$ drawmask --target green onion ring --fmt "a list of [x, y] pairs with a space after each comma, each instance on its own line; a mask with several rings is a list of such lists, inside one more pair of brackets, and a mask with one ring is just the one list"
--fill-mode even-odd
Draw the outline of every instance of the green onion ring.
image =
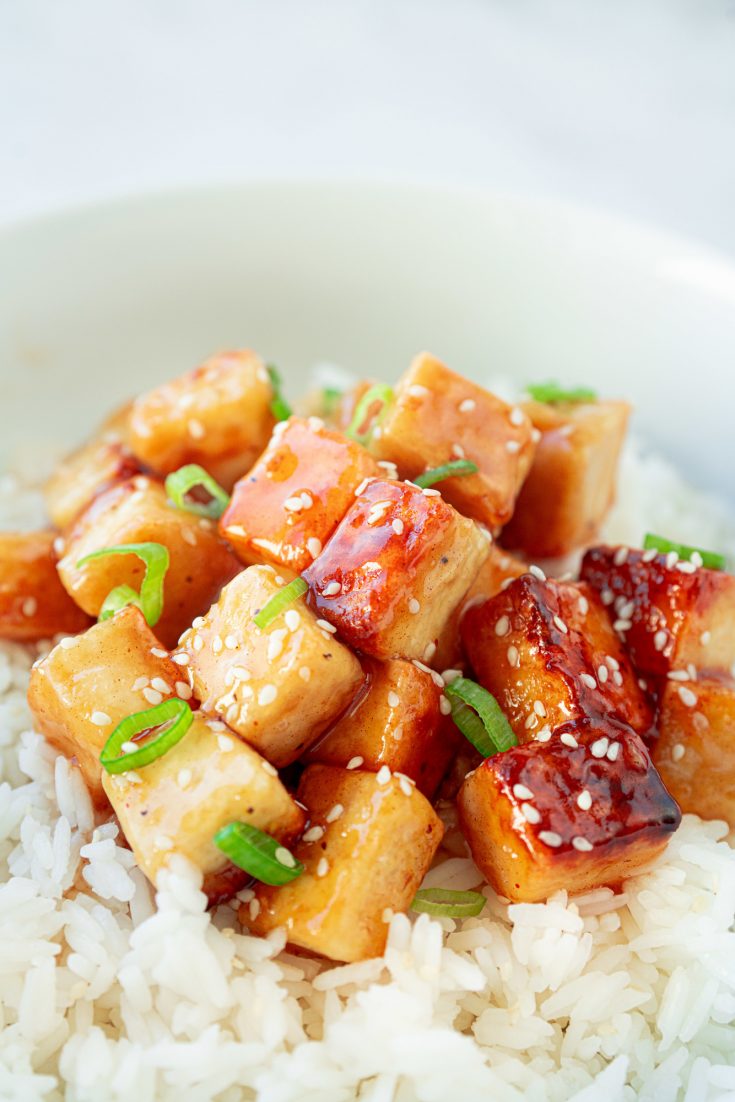
[[[144, 767], [164, 755], [184, 737], [193, 721], [193, 714], [188, 703], [177, 698], [171, 698], [147, 710], [129, 715], [118, 724], [108, 739], [100, 755], [100, 763], [109, 774], [119, 774]], [[121, 751], [122, 747], [143, 731], [154, 731], [156, 727], [161, 729], [155, 736], [142, 743], [138, 749], [126, 753]]]
[[[386, 384], [375, 384], [362, 397], [358, 403], [350, 423], [344, 434], [363, 445], [368, 444], [376, 427], [380, 425], [394, 397], [394, 390]], [[381, 401], [382, 407], [366, 433], [360, 434], [359, 429], [364, 422], [368, 415], [370, 408], [377, 401]]]
[[[229, 503], [230, 497], [219, 484], [198, 464], [189, 464], [168, 475], [165, 481], [165, 487], [168, 497], [177, 508], [183, 511], [210, 518], [217, 519], [223, 514]], [[209, 496], [210, 500], [206, 502], [187, 500], [187, 496], [196, 488], [202, 488]]]
[[726, 569], [726, 557], [719, 553], [671, 541], [663, 537], [650, 533], [646, 533], [643, 543], [644, 550], [655, 550], [663, 554], [673, 551], [683, 560], [689, 561], [695, 553], [701, 557], [703, 566], [710, 569], [722, 571]]
[[487, 899], [478, 891], [462, 891], [438, 888], [420, 889], [416, 894], [410, 908], [417, 912], [440, 916], [455, 918], [475, 917], [481, 913], [485, 906]]
[[452, 707], [452, 717], [461, 732], [476, 748], [486, 758], [509, 749], [517, 744], [517, 739], [506, 717], [494, 697], [480, 685], [470, 679], [459, 677], [446, 686], [445, 693], [449, 699]]
[[213, 839], [218, 848], [226, 855], [231, 862], [261, 882], [273, 886], [282, 886], [293, 880], [303, 873], [305, 867], [277, 839], [249, 824], [239, 821], [230, 823], [216, 832]]
[[[77, 569], [94, 560], [115, 555], [136, 554], [144, 563], [146, 568], [137, 601], [150, 627], [154, 626], [160, 618], [163, 610], [163, 584], [170, 560], [169, 550], [160, 543], [148, 542], [113, 546], [101, 549], [85, 556], [77, 562]], [[106, 619], [121, 607], [119, 594], [114, 597], [109, 593], [102, 607], [107, 606]], [[127, 587], [128, 596], [135, 592], [131, 587]]]
[[458, 459], [428, 470], [411, 481], [420, 488], [427, 488], [447, 478], [475, 474], [478, 470], [478, 466], [474, 462], [464, 459]]
[[270, 404], [270, 410], [277, 422], [283, 421], [288, 419], [293, 414], [290, 406], [281, 393], [282, 379], [279, 370], [273, 365], [267, 365], [267, 370], [273, 391], [273, 397]]
[[101, 607], [98, 617], [99, 623], [110, 618], [123, 608], [132, 605], [141, 608], [140, 594], [132, 587], [124, 584], [113, 588], [108, 594]]
[[565, 389], [554, 381], [543, 383], [526, 385], [526, 391], [535, 401], [547, 404], [558, 403], [583, 403], [596, 401], [598, 396], [596, 391], [590, 388], [582, 387]]
[[305, 594], [309, 587], [302, 577], [298, 577], [289, 583], [269, 600], [264, 607], [257, 612], [253, 619], [258, 628], [263, 629], [269, 625], [283, 609]]

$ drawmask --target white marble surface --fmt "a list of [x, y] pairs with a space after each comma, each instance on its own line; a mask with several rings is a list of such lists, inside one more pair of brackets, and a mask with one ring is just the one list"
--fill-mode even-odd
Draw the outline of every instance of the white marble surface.
[[92, 198], [189, 183], [258, 177], [378, 177], [482, 184], [503, 191], [553, 195], [608, 209], [695, 236], [735, 254], [735, 3], [731, 0], [328, 0], [41, 0], [0, 0], [0, 221]]

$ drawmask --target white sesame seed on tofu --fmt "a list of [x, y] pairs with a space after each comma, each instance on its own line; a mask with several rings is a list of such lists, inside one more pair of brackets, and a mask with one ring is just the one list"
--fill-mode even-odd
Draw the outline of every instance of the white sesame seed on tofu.
[[589, 602], [585, 596], [581, 596], [578, 600], [578, 610], [581, 616], [585, 616], [589, 611]]
[[667, 632], [660, 628], [655, 634], [653, 640], [654, 649], [659, 652], [662, 652], [666, 646], [668, 638]]
[[450, 715], [452, 711], [451, 703], [446, 696], [442, 695], [440, 698], [439, 703], [440, 713], [445, 716]]
[[317, 619], [316, 624], [321, 630], [330, 634], [336, 634], [337, 628], [327, 621], [323, 619]]
[[474, 411], [476, 407], [476, 403], [474, 399], [467, 398], [460, 402], [458, 408], [459, 412], [464, 413], [470, 412]]
[[593, 849], [593, 845], [585, 838], [581, 836], [575, 836], [572, 840], [572, 846], [577, 850], [581, 852], [588, 852]]
[[415, 598], [410, 598], [408, 602], [408, 609], [411, 614], [418, 614], [420, 610], [420, 602]]
[[296, 860], [289, 850], [284, 847], [280, 846], [275, 849], [274, 856], [277, 862], [287, 868], [294, 868], [296, 864]]
[[595, 678], [591, 675], [585, 672], [580, 674], [580, 679], [585, 686], [591, 689], [595, 689], [598, 687]]
[[335, 580], [327, 584], [322, 591], [322, 596], [327, 597], [335, 596], [341, 593], [342, 589], [341, 583]]
[[578, 748], [578, 743], [575, 737], [569, 732], [563, 732], [560, 737], [560, 741], [569, 748], [574, 749]]
[[348, 762], [346, 766], [346, 770], [354, 770], [360, 768], [364, 763], [364, 758], [358, 755], [351, 758]]
[[692, 561], [681, 561], [677, 563], [675, 568], [681, 573], [686, 574], [695, 574], [697, 567]]
[[535, 714], [542, 718], [547, 716], [547, 712], [546, 708], [543, 702], [539, 699], [534, 701], [533, 707]]
[[620, 749], [620, 743], [612, 741], [607, 752], [607, 759], [612, 762], [616, 761], [619, 755]]
[[672, 761], [676, 762], [680, 761], [684, 756], [686, 751], [685, 746], [681, 743], [677, 743], [673, 745], [671, 752]]
[[620, 664], [616, 658], [610, 655], [605, 655], [605, 661], [608, 666], [611, 670], [620, 670]]
[[400, 704], [400, 698], [396, 692], [390, 691], [388, 694], [388, 703], [391, 708], [397, 708]]
[[584, 811], [590, 810], [592, 805], [592, 798], [590, 792], [584, 788], [579, 794], [576, 801], [579, 808]]
[[171, 687], [162, 677], [154, 677], [151, 682], [151, 687], [165, 695], [171, 693]]
[[669, 570], [673, 569], [677, 564], [679, 560], [678, 553], [673, 550], [668, 552], [666, 556], [666, 565]]
[[149, 680], [147, 676], [143, 675], [135, 680], [131, 687], [131, 691], [135, 692], [139, 692], [149, 684]]
[[192, 642], [192, 646], [195, 651], [200, 652], [203, 648], [203, 641], [200, 635], [195, 635]]
[[182, 528], [181, 533], [182, 539], [190, 546], [195, 547], [197, 544], [196, 532], [190, 528]]
[[658, 553], [657, 549], [653, 548], [644, 551], [641, 557], [643, 563], [650, 563], [657, 557]]
[[205, 433], [204, 427], [199, 420], [193, 418], [188, 421], [188, 431], [190, 436], [195, 439], [200, 439], [204, 437]]
[[250, 900], [248, 906], [250, 919], [253, 921], [258, 917], [261, 909], [261, 902], [255, 897]]
[[545, 725], [539, 729], [535, 737], [535, 741], [542, 742], [548, 742], [552, 735], [552, 731], [550, 725]]
[[559, 848], [562, 844], [562, 839], [560, 835], [553, 831], [541, 831], [538, 836], [540, 841], [552, 848]]
[[328, 823], [332, 823], [338, 820], [344, 812], [344, 806], [337, 802], [330, 810], [325, 817], [325, 821]]
[[309, 537], [307, 540], [307, 550], [314, 560], [322, 551], [322, 542], [316, 537]]
[[613, 561], [616, 566], [622, 566], [627, 561], [629, 550], [627, 547], [619, 547], [615, 553]]
[[674, 681], [688, 681], [690, 678], [688, 670], [683, 669], [679, 670], [672, 670], [667, 673], [667, 679]]
[[63, 556], [65, 549], [65, 541], [63, 537], [58, 536], [53, 539], [53, 548], [56, 555], [60, 557]]
[[129, 754], [134, 752], [140, 748], [134, 741], [129, 740], [122, 743], [120, 748], [123, 754]]
[[187, 768], [179, 770], [177, 777], [177, 782], [179, 787], [184, 789], [188, 787], [192, 780], [192, 771]]
[[607, 666], [603, 664], [600, 664], [597, 670], [597, 676], [600, 683], [603, 684], [607, 682], [609, 677], [609, 671]]
[[529, 572], [536, 578], [541, 581], [546, 581], [546, 574], [539, 566], [535, 564], [531, 564], [529, 567]]
[[516, 440], [508, 440], [505, 444], [505, 450], [510, 454], [515, 454], [519, 452], [521, 447], [521, 443]]
[[235, 744], [234, 740], [230, 737], [224, 734], [219, 734], [217, 740], [219, 749], [223, 752], [229, 752], [234, 748]]
[[458, 443], [454, 443], [451, 448], [451, 452], [452, 456], [460, 459], [465, 458], [466, 455], [464, 447]]
[[301, 512], [304, 508], [303, 502], [300, 496], [290, 496], [284, 501], [283, 506], [286, 511], [291, 512]]
[[298, 630], [301, 622], [301, 614], [295, 609], [291, 608], [286, 611], [284, 615], [284, 621], [289, 631], [294, 632]]
[[102, 711], [94, 711], [91, 716], [91, 722], [96, 726], [100, 726], [100, 727], [109, 725], [112, 721], [110, 716], [106, 713]]
[[525, 785], [518, 783], [513, 785], [513, 793], [516, 798], [520, 800], [525, 801], [533, 799], [533, 792]]
[[160, 834], [155, 837], [154, 842], [157, 849], [162, 850], [170, 850], [174, 848], [174, 842], [168, 835]]
[[322, 857], [317, 865], [316, 872], [317, 877], [322, 878], [328, 874], [329, 870], [329, 863], [326, 857]]
[[166, 650], [156, 647], [151, 647], [151, 654], [155, 657], [159, 658], [164, 659], [168, 657], [168, 653]]
[[224, 642], [225, 648], [232, 650], [237, 649], [238, 645], [238, 641], [235, 635], [229, 634], [225, 637]]
[[614, 594], [611, 589], [607, 588], [603, 588], [600, 593], [600, 597], [601, 601], [606, 607], [614, 603], [615, 598]]
[[391, 526], [396, 535], [402, 535], [404, 532], [404, 523], [402, 519], [398, 518], [394, 518], [391, 523]]
[[323, 826], [317, 825], [312, 827], [303, 834], [302, 840], [308, 843], [312, 843], [318, 841], [323, 837], [325, 830]]
[[428, 497], [441, 496], [441, 491], [436, 489], [432, 487], [425, 487], [421, 489], [423, 496]]
[[387, 765], [383, 765], [376, 775], [376, 780], [379, 785], [383, 786], [389, 783], [391, 778], [391, 771]]
[[707, 630], [700, 635], [700, 642], [702, 646], [708, 646], [711, 641], [711, 631]]
[[262, 768], [268, 773], [273, 776], [278, 776], [277, 770], [271, 763], [264, 759], [261, 763]]
[[192, 689], [188, 682], [176, 681], [175, 686], [175, 690], [177, 697], [187, 702], [193, 695]]
[[628, 619], [616, 619], [613, 625], [614, 630], [619, 634], [623, 634], [630, 630], [632, 626], [632, 621]]
[[531, 713], [525, 718], [524, 726], [526, 730], [531, 730], [535, 729], [538, 725], [538, 718], [535, 713]]
[[499, 637], [503, 637], [508, 634], [510, 627], [509, 617], [507, 615], [503, 615], [496, 621], [495, 628], [495, 634]]
[[143, 695], [148, 702], [152, 705], [155, 706], [161, 703], [163, 699], [162, 693], [150, 687], [143, 688]]
[[407, 392], [410, 396], [418, 398], [423, 398], [430, 395], [430, 391], [427, 387], [417, 383], [413, 383], [407, 388]]
[[266, 706], [274, 702], [277, 696], [277, 689], [275, 685], [271, 684], [267, 684], [262, 686], [258, 694], [258, 704], [261, 706]]
[[303, 508], [307, 510], [313, 507], [314, 503], [314, 498], [307, 492], [305, 491], [300, 494]]
[[515, 406], [510, 410], [509, 419], [511, 424], [517, 427], [521, 426], [526, 420], [523, 410], [519, 406]]
[[437, 648], [436, 643], [432, 641], [428, 643], [424, 650], [423, 659], [428, 662], [432, 660], [436, 652]]
[[590, 752], [592, 756], [598, 759], [604, 758], [607, 754], [609, 746], [609, 740], [607, 737], [603, 736], [590, 745]]
[[243, 538], [247, 538], [248, 533], [242, 525], [230, 525], [225, 530], [225, 535], [230, 535]]
[[277, 629], [271, 632], [268, 638], [267, 655], [267, 661], [272, 662], [280, 656], [283, 651], [285, 638], [287, 634], [287, 627], [281, 629]]
[[678, 690], [678, 694], [681, 701], [686, 707], [695, 707], [698, 699], [695, 693], [686, 686], [679, 686]]
[[507, 648], [507, 659], [511, 667], [518, 668], [520, 663], [520, 657], [518, 649], [513, 644]]
[[527, 822], [536, 825], [541, 821], [541, 814], [533, 805], [527, 802], [525, 802], [520, 805], [520, 810]]
[[36, 598], [31, 595], [23, 600], [21, 607], [22, 613], [26, 618], [30, 618], [37, 612], [38, 606], [38, 602]]
[[565, 622], [558, 615], [554, 615], [553, 621], [558, 630], [564, 634], [568, 634], [568, 628]]
[[59, 646], [63, 649], [70, 649], [75, 646], [75, 640], [72, 636], [68, 636], [63, 638], [59, 641]]

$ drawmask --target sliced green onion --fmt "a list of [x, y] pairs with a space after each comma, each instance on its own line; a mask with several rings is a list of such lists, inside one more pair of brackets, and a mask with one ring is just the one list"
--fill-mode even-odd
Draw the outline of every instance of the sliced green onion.
[[[345, 431], [346, 435], [364, 445], [368, 443], [375, 429], [382, 421], [394, 397], [394, 390], [386, 384], [375, 384], [362, 397], [358, 403], [349, 426]], [[381, 402], [381, 407], [366, 433], [360, 433], [359, 430], [367, 418], [372, 405], [377, 402]]]
[[440, 916], [455, 918], [473, 917], [479, 915], [484, 908], [486, 901], [485, 897], [478, 891], [462, 891], [438, 888], [430, 888], [418, 890], [411, 905], [411, 909], [417, 912]]
[[644, 550], [655, 550], [664, 554], [674, 551], [682, 560], [691, 561], [692, 556], [696, 554], [700, 556], [703, 566], [714, 570], [724, 570], [726, 566], [726, 557], [722, 554], [671, 541], [663, 537], [648, 532], [644, 539], [643, 546]]
[[270, 404], [270, 410], [277, 421], [283, 421], [288, 419], [292, 414], [291, 408], [281, 393], [282, 379], [278, 370], [274, 365], [267, 365], [267, 369], [274, 395]]
[[[109, 774], [119, 774], [144, 767], [165, 754], [183, 738], [193, 722], [193, 714], [188, 703], [176, 698], [171, 698], [147, 710], [129, 715], [118, 724], [107, 741], [100, 755], [100, 763]], [[140, 744], [139, 748], [125, 752], [124, 746], [143, 733], [152, 735]]]
[[305, 594], [308, 589], [308, 584], [299, 576], [289, 583], [269, 600], [264, 607], [257, 612], [253, 619], [258, 628], [263, 629], [269, 625], [283, 609]]
[[494, 697], [477, 683], [467, 678], [459, 677], [446, 686], [445, 693], [449, 699], [452, 707], [452, 718], [459, 729], [484, 757], [489, 757], [496, 753], [508, 750], [517, 744], [517, 739], [506, 717]]
[[[84, 557], [77, 562], [77, 569], [94, 560], [115, 555], [136, 554], [144, 563], [146, 568], [137, 602], [141, 608], [149, 626], [154, 626], [160, 618], [163, 610], [163, 583], [170, 561], [169, 550], [161, 543], [148, 542], [146, 543], [134, 543], [103, 548]], [[119, 596], [113, 597], [114, 589], [104, 601], [103, 608], [111, 602], [108, 608], [108, 616], [112, 614], [109, 607], [117, 612]], [[129, 596], [130, 587], [126, 587]]]
[[339, 402], [343, 396], [343, 392], [339, 389], [335, 387], [324, 387], [322, 390], [322, 407], [326, 415], [330, 415], [334, 413]]
[[426, 488], [447, 478], [475, 474], [478, 470], [478, 466], [473, 462], [463, 459], [458, 459], [428, 470], [411, 481], [420, 488]]
[[596, 391], [590, 388], [581, 387], [566, 389], [555, 382], [551, 381], [544, 383], [526, 385], [526, 391], [535, 401], [545, 403], [580, 403], [596, 401], [598, 396]]
[[[230, 497], [219, 484], [198, 464], [189, 464], [168, 475], [165, 482], [165, 488], [169, 498], [178, 509], [191, 513], [215, 519], [223, 514], [229, 503]], [[201, 500], [194, 497], [195, 491]]]
[[112, 617], [117, 612], [129, 605], [135, 605], [141, 609], [140, 595], [133, 587], [123, 584], [112, 589], [104, 600], [98, 616], [98, 621], [101, 622]]
[[276, 838], [246, 823], [237, 821], [229, 824], [219, 830], [214, 836], [214, 841], [218, 848], [228, 857], [231, 862], [261, 882], [274, 886], [282, 886], [293, 880], [303, 873], [305, 867]]

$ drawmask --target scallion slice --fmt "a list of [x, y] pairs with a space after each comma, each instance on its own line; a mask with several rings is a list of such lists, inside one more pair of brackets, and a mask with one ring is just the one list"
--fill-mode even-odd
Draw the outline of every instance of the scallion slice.
[[[216, 519], [223, 514], [229, 503], [230, 497], [219, 484], [198, 464], [189, 464], [168, 475], [165, 482], [165, 488], [169, 498], [178, 509], [201, 516]], [[199, 500], [193, 495], [198, 494]]]
[[671, 541], [663, 537], [650, 533], [646, 533], [643, 543], [644, 550], [655, 550], [664, 554], [674, 551], [682, 560], [691, 561], [692, 556], [696, 554], [701, 558], [703, 566], [714, 570], [726, 570], [726, 558], [722, 554]]
[[485, 897], [478, 891], [462, 891], [438, 888], [430, 888], [418, 890], [411, 905], [411, 909], [417, 912], [446, 917], [457, 918], [473, 917], [479, 915], [484, 908], [486, 901]]
[[277, 839], [247, 823], [238, 821], [230, 823], [215, 833], [214, 842], [230, 861], [259, 881], [274, 886], [285, 885], [303, 873], [305, 867]]
[[[161, 757], [180, 741], [188, 731], [193, 721], [193, 714], [188, 703], [176, 698], [171, 698], [147, 710], [129, 715], [118, 724], [107, 741], [100, 755], [100, 763], [109, 774], [119, 774], [142, 768]], [[143, 733], [151, 735], [136, 749], [125, 752], [123, 747]]]
[[517, 739], [507, 719], [494, 697], [477, 683], [467, 678], [459, 677], [446, 686], [445, 692], [451, 703], [453, 720], [462, 733], [484, 757], [489, 757], [496, 753], [508, 750], [517, 744]]
[[[163, 544], [153, 542], [111, 546], [91, 553], [77, 562], [77, 569], [94, 560], [115, 555], [136, 554], [144, 563], [146, 568], [137, 601], [149, 626], [154, 626], [159, 620], [163, 610], [163, 584], [170, 560], [169, 551]], [[108, 606], [107, 616], [121, 608], [119, 591], [116, 597], [114, 589], [106, 599], [102, 607]], [[125, 587], [128, 595], [135, 592], [131, 587]], [[118, 591], [123, 587], [115, 587]]]
[[109, 592], [102, 605], [98, 617], [100, 622], [112, 617], [117, 612], [129, 605], [135, 605], [141, 609], [140, 594], [132, 587], [124, 584], [114, 588]]
[[412, 480], [414, 484], [422, 488], [427, 488], [447, 478], [475, 474], [478, 470], [478, 466], [474, 462], [463, 459], [457, 459], [435, 468], [430, 469]]
[[269, 600], [264, 607], [257, 612], [253, 619], [258, 628], [263, 629], [269, 625], [283, 609], [305, 594], [308, 589], [308, 585], [302, 578], [298, 577], [289, 583]]
[[274, 365], [267, 365], [267, 370], [273, 391], [273, 397], [270, 404], [270, 410], [277, 421], [283, 421], [288, 419], [293, 414], [290, 406], [281, 393], [282, 381], [279, 371]]
[[566, 389], [554, 381], [543, 383], [526, 385], [526, 391], [534, 401], [548, 404], [555, 403], [583, 403], [596, 401], [598, 396], [596, 391], [590, 388], [581, 387]]
[[[358, 403], [349, 426], [344, 433], [362, 445], [367, 445], [374, 431], [381, 423], [394, 397], [394, 390], [386, 384], [375, 384], [362, 397]], [[366, 432], [360, 433], [360, 428], [368, 417], [371, 407], [377, 402], [381, 403], [380, 409]]]

